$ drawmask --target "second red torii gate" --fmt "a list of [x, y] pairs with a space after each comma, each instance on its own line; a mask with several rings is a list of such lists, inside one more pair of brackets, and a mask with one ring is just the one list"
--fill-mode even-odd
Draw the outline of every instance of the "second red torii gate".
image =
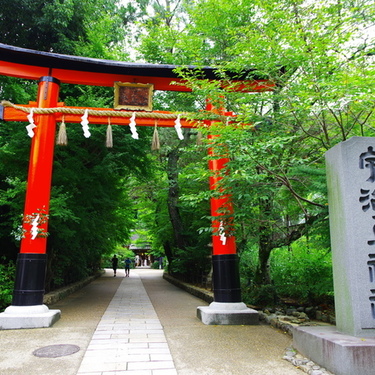
[[[65, 107], [63, 103], [58, 102], [60, 82], [101, 86], [113, 86], [116, 81], [136, 83], [153, 83], [155, 90], [191, 91], [173, 70], [177, 67], [171, 65], [135, 64], [85, 58], [33, 51], [0, 44], [0, 74], [28, 79], [39, 79], [39, 83], [37, 101], [21, 106], [4, 103], [1, 118], [6, 121], [29, 121], [27, 116], [33, 108], [35, 116], [35, 135], [32, 140], [24, 215], [23, 228], [25, 235], [21, 242], [21, 247], [17, 262], [17, 271], [14, 295], [8, 321], [8, 328], [15, 328], [11, 323], [12, 313], [18, 308], [43, 306], [45, 263], [46, 265], [46, 236], [42, 233], [47, 233], [53, 158], [56, 128], [56, 122], [61, 121], [63, 115], [68, 123], [81, 123], [82, 112], [87, 109], [96, 115], [90, 115], [90, 123], [99, 124], [107, 124], [110, 117], [113, 124], [129, 125], [130, 114], [109, 109]], [[220, 198], [211, 198], [211, 213], [213, 217], [213, 249], [214, 299], [215, 303], [227, 303], [234, 304], [241, 303], [238, 263], [234, 236], [225, 232], [221, 223], [221, 210], [224, 206], [227, 212], [232, 212], [230, 197], [224, 193]], [[153, 126], [158, 115], [158, 126], [174, 127], [177, 114], [160, 112], [137, 112], [137, 126]], [[242, 81], [239, 90], [250, 91], [272, 90], [273, 84], [265, 80], [255, 79], [250, 81]], [[214, 175], [210, 180], [210, 188], [216, 190], [219, 177], [214, 176], [225, 167], [228, 159], [221, 157], [210, 161], [209, 166]], [[204, 79], [216, 80], [215, 70], [211, 68], [201, 68], [200, 73]], [[46, 320], [42, 319], [38, 326], [50, 326], [59, 314], [55, 313]], [[194, 122], [188, 120], [182, 116], [180, 122], [182, 127], [195, 127]], [[38, 314], [45, 313], [44, 307], [36, 310]], [[233, 115], [227, 112], [221, 112], [222, 116]], [[29, 328], [25, 322], [19, 328]], [[245, 320], [240, 320], [236, 324], [245, 324]], [[209, 104], [207, 110], [213, 110]], [[195, 66], [187, 69], [196, 70]], [[20, 316], [19, 310], [14, 314]], [[209, 125], [211, 121], [204, 121]], [[52, 107], [53, 111], [47, 112]]]

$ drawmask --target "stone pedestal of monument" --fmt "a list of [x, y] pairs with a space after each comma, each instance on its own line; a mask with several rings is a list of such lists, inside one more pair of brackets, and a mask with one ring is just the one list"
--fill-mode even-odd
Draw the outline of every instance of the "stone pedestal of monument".
[[313, 361], [336, 375], [374, 375], [375, 371], [375, 338], [365, 338], [356, 337], [338, 332], [336, 327], [328, 326], [320, 327], [300, 327], [293, 329], [293, 345], [296, 350]]

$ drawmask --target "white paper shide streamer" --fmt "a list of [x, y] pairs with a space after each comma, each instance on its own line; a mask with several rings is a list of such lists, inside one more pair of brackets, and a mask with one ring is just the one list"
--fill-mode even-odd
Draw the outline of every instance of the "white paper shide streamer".
[[32, 227], [30, 231], [31, 233], [31, 239], [34, 240], [37, 236], [39, 231], [38, 227], [40, 215], [39, 217], [39, 213], [35, 218], [32, 223]]
[[91, 136], [91, 132], [90, 134], [88, 123], [89, 125], [88, 116], [88, 110], [86, 109], [83, 116], [80, 118], [82, 119], [81, 123], [84, 134], [85, 137], [88, 138]]
[[27, 132], [29, 137], [32, 138], [33, 138], [35, 134], [33, 130], [36, 126], [34, 122], [33, 113], [33, 108], [31, 108], [30, 113], [31, 114], [27, 115], [27, 118], [29, 122], [29, 125], [26, 126]]
[[219, 230], [218, 228], [218, 233], [220, 237], [220, 241], [221, 241], [223, 245], [226, 245], [226, 241], [227, 237], [226, 237], [224, 228], [223, 223], [224, 222], [220, 221]]
[[182, 139], [183, 141], [184, 137], [181, 129], [180, 116], [179, 114], [177, 118], [175, 121], [175, 126], [174, 126], [176, 130], [178, 137], [181, 141]]
[[132, 134], [132, 138], [135, 139], [139, 139], [139, 137], [136, 128], [136, 124], [135, 119], [136, 115], [135, 111], [130, 119], [130, 121], [129, 126]]

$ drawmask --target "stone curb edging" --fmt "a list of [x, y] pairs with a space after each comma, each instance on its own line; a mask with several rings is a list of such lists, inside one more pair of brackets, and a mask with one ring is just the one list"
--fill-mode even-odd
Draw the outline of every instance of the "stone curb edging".
[[[315, 325], [317, 324], [306, 322], [308, 323], [295, 324], [283, 319], [288, 315], [284, 314], [268, 314], [258, 309], [259, 316], [259, 320], [264, 322], [276, 328], [281, 330], [285, 333], [287, 333], [291, 336], [293, 336], [293, 331], [294, 327], [306, 325]], [[172, 276], [164, 272], [163, 278], [167, 281], [176, 286], [199, 298], [208, 303], [212, 303], [214, 299], [213, 292], [207, 290], [179, 280]], [[254, 309], [254, 306], [249, 306], [247, 307]]]
[[100, 277], [104, 274], [105, 270], [101, 270], [96, 273], [96, 274], [85, 279], [69, 285], [65, 287], [58, 289], [44, 295], [43, 302], [46, 305], [52, 305], [78, 290], [89, 284], [96, 279]]
[[300, 354], [293, 348], [287, 348], [283, 359], [289, 362], [296, 367], [309, 375], [334, 375], [334, 374], [305, 357]]
[[[174, 285], [201, 299], [206, 302], [209, 303], [213, 302], [214, 298], [213, 293], [207, 290], [181, 281], [166, 273], [164, 273], [163, 276], [164, 279]], [[258, 311], [260, 321], [263, 321], [270, 325], [274, 326], [274, 327], [282, 330], [292, 336], [293, 325], [282, 322], [277, 318], [275, 320], [275, 316], [270, 317], [262, 311]]]
[[258, 311], [260, 321], [263, 321], [268, 324], [276, 328], [281, 330], [285, 333], [290, 334], [288, 335], [293, 336], [293, 327], [296, 325], [291, 324], [291, 323], [280, 320], [280, 317], [273, 315], [268, 315], [266, 314], [262, 311]]
[[167, 281], [176, 286], [199, 298], [208, 303], [210, 303], [214, 301], [213, 293], [205, 289], [197, 287], [193, 285], [183, 282], [164, 272], [163, 274], [163, 278]]

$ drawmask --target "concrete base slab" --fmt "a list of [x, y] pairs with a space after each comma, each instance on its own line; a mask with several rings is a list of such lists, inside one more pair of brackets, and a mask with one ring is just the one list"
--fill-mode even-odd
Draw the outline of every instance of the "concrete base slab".
[[38, 305], [34, 306], [10, 306], [2, 313], [0, 313], [0, 330], [13, 329], [20, 329], [41, 328], [45, 328], [50, 327], [60, 318], [61, 314], [61, 310], [51, 310], [45, 305]]
[[334, 326], [325, 326], [321, 327], [295, 327], [293, 330], [293, 345], [296, 350], [321, 366], [324, 367], [336, 375], [373, 375], [375, 367], [375, 336], [372, 338], [364, 338], [356, 337], [340, 333]]
[[259, 315], [257, 311], [249, 308], [242, 302], [236, 303], [225, 303], [213, 302], [208, 306], [201, 306], [197, 307], [197, 316], [204, 324], [209, 325], [257, 325], [259, 322]]

